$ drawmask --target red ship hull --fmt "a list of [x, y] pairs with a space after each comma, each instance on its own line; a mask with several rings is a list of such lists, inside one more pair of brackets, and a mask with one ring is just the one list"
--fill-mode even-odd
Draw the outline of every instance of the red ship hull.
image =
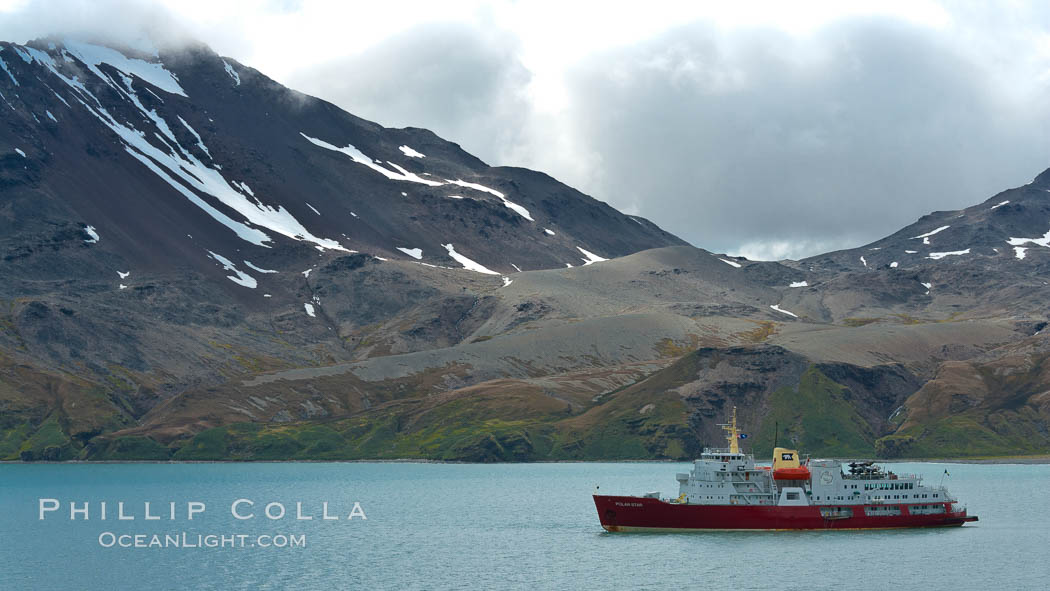
[[771, 530], [878, 529], [924, 527], [951, 527], [978, 520], [976, 516], [967, 516], [965, 510], [951, 512], [950, 503], [945, 503], [945, 512], [937, 514], [910, 514], [907, 505], [878, 505], [878, 507], [900, 507], [900, 515], [867, 515], [863, 505], [852, 506], [852, 517], [824, 518], [818, 506], [693, 505], [672, 503], [649, 497], [615, 496], [593, 495], [602, 527], [611, 532], [650, 531], [731, 530]]

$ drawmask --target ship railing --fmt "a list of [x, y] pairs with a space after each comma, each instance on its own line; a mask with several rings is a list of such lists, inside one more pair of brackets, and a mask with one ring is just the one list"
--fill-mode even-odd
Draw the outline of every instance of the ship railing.
[[894, 473], [892, 477], [888, 472], [877, 472], [857, 474], [855, 475], [847, 472], [842, 475], [844, 480], [910, 480], [921, 481], [921, 476], [913, 473], [905, 474], [900, 474]]
[[745, 454], [743, 451], [733, 452], [728, 448], [705, 448], [702, 455], [726, 455], [737, 454], [745, 456], [751, 454]]

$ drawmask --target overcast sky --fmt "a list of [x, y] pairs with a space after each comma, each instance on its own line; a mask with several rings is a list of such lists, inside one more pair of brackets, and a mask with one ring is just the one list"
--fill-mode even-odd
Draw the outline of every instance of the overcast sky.
[[426, 126], [493, 165], [517, 165], [541, 170], [628, 213], [642, 215], [699, 247], [762, 259], [796, 258], [859, 245], [891, 233], [931, 210], [962, 208], [1027, 182], [1050, 165], [1050, 12], [1042, 2], [749, 2], [746, 9], [723, 2], [643, 2], [622, 10], [609, 2], [316, 2], [308, 0], [180, 1], [0, 0], [0, 38], [20, 42], [50, 33], [101, 34], [128, 41], [145, 28], [158, 35], [195, 38], [291, 87], [333, 102], [355, 114], [391, 127]]

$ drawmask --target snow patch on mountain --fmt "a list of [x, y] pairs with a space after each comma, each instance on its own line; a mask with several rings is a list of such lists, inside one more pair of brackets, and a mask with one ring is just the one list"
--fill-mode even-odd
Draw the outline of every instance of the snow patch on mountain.
[[107, 47], [85, 43], [66, 40], [63, 44], [67, 52], [81, 61], [94, 73], [101, 79], [108, 82], [108, 78], [96, 66], [105, 63], [128, 75], [133, 75], [169, 93], [183, 96], [187, 96], [174, 74], [164, 68], [163, 64], [148, 62], [140, 59], [130, 58], [118, 51]]
[[967, 249], [959, 251], [942, 252], [930, 253], [927, 258], [935, 260], [938, 260], [948, 256], [955, 256], [969, 254], [971, 249], [967, 248]]
[[526, 208], [507, 199], [503, 193], [485, 186], [479, 184], [467, 182], [460, 179], [454, 180], [446, 179], [447, 182], [453, 184], [472, 189], [489, 193], [498, 197], [506, 207], [514, 211], [529, 221], [534, 221], [529, 212]]
[[994, 210], [1011, 202], [1009, 200], [1005, 200], [991, 207], [990, 210]]
[[734, 261], [732, 261], [722, 258], [717, 259], [727, 264], [736, 268], [740, 268], [743, 266], [742, 265]]
[[406, 145], [401, 145], [403, 146], [399, 146], [399, 150], [407, 157], [421, 158], [425, 158], [425, 155], [421, 153]]
[[266, 233], [236, 221], [230, 218], [210, 205], [158, 167], [146, 156], [126, 145], [126, 151], [159, 177], [221, 224], [232, 230], [241, 239], [260, 246], [270, 247], [265, 243], [272, 241]]
[[778, 304], [776, 305], [770, 305], [770, 308], [780, 313], [788, 315], [795, 318], [799, 318], [797, 315], [791, 312], [784, 309], [780, 308]]
[[278, 273], [278, 271], [265, 269], [259, 267], [247, 260], [244, 260], [244, 263], [250, 268], [258, 272], [266, 274], [271, 274]]
[[1017, 259], [1021, 260], [1025, 259], [1027, 247], [1014, 247], [1015, 255]]
[[407, 180], [431, 186], [440, 186], [441, 183], [434, 181], [430, 181], [419, 176], [409, 171], [403, 167], [389, 160], [385, 162], [392, 167]]
[[20, 85], [16, 78], [15, 78], [2, 58], [0, 58], [0, 69], [3, 69], [11, 79], [15, 86], [20, 86]]
[[595, 254], [577, 246], [577, 250], [584, 254], [586, 258], [580, 259], [584, 261], [584, 266], [599, 262], [607, 261], [608, 259]]
[[544, 228], [544, 232], [548, 235], [553, 236], [557, 235], [553, 231], [547, 228]]
[[365, 165], [392, 180], [414, 182], [431, 186], [439, 186], [444, 183], [424, 179], [417, 175], [409, 172], [398, 165], [388, 162], [397, 169], [397, 172], [384, 168], [350, 144], [342, 148], [300, 132], [300, 135], [315, 145], [330, 150], [342, 153], [350, 157], [354, 162]]
[[[1046, 247], [1050, 247], [1050, 231], [1049, 231], [1041, 237], [1037, 238], [1018, 238], [1012, 237], [1007, 240], [1008, 244], [1015, 247], [1031, 244]], [[1024, 258], [1019, 256], [1018, 258]]]
[[[270, 237], [262, 231], [233, 220], [205, 202], [187, 188], [187, 186], [212, 196], [241, 215], [253, 225], [271, 230], [296, 240], [311, 242], [323, 248], [346, 251], [337, 241], [321, 238], [313, 235], [282, 206], [275, 208], [263, 204], [257, 200], [248, 200], [227, 181], [218, 170], [206, 166], [179, 144], [164, 121], [154, 112], [139, 108], [179, 149], [181, 156], [160, 150], [146, 140], [144, 133], [118, 122], [103, 107], [93, 108], [80, 99], [77, 100], [124, 141], [126, 151], [170, 185], [248, 242], [262, 246], [271, 241]], [[166, 168], [170, 175], [162, 171], [155, 162]], [[94, 97], [84, 89], [86, 96]]]
[[304, 303], [304, 307], [306, 314], [312, 318], [316, 318], [315, 307], [310, 303]]
[[[33, 48], [16, 48], [16, 52], [28, 63], [38, 62], [73, 90], [78, 102], [123, 140], [127, 152], [177, 191], [246, 241], [265, 247], [271, 238], [264, 232], [236, 221], [210, 205], [188, 189], [186, 185], [213, 196], [245, 217], [250, 223], [277, 231], [294, 239], [314, 242], [326, 248], [345, 250], [338, 242], [314, 237], [283, 208], [276, 209], [246, 200], [215, 170], [205, 166], [178, 143], [167, 124], [155, 111], [145, 109], [126, 80], [127, 90], [120, 88], [95, 67], [100, 61], [91, 66], [105, 81], [127, 97], [171, 142], [168, 146], [171, 153], [160, 150], [147, 141], [145, 133], [116, 121], [102, 106], [100, 101], [76, 78], [68, 78], [58, 71], [57, 65], [49, 55]], [[128, 60], [120, 65], [135, 74], [152, 78], [151, 82], [172, 91], [176, 90], [157, 73], [156, 67], [168, 74], [162, 67], [139, 60]], [[86, 64], [95, 60], [83, 51], [95, 46], [81, 46], [82, 60]], [[100, 58], [117, 60], [112, 54], [123, 55], [107, 49]], [[171, 145], [178, 147], [184, 158], [174, 153]], [[164, 143], [169, 143], [159, 134], [155, 134]], [[159, 162], [168, 172], [164, 171], [154, 162]], [[89, 105], [86, 100], [93, 101], [96, 107]]]
[[60, 95], [56, 92], [48, 87], [54, 95], [57, 98], [68, 108], [72, 108], [68, 102]]
[[194, 137], [197, 141], [196, 145], [211, 159], [211, 155], [208, 149], [204, 144], [200, 135], [196, 132], [192, 126], [188, 123], [180, 116], [177, 117], [182, 124]]
[[422, 248], [415, 248], [397, 247], [397, 250], [401, 251], [406, 254], [418, 260], [422, 259]]
[[94, 227], [88, 224], [84, 229], [84, 231], [90, 238], [83, 241], [89, 243], [98, 243], [100, 239], [99, 235]]
[[935, 235], [944, 230], [950, 228], [950, 225], [945, 225], [924, 234], [919, 235], [911, 238], [912, 239], [925, 239], [931, 236]]
[[239, 285], [253, 289], [257, 287], [257, 283], [256, 279], [237, 269], [235, 265], [228, 259], [214, 252], [209, 250], [209, 255], [223, 266], [224, 270], [234, 273], [234, 275], [228, 275], [227, 278]]
[[789, 286], [789, 287], [794, 288], [804, 287], [808, 287], [808, 282], [806, 281], [800, 281], [798, 282], [792, 282]]
[[15, 148], [15, 152], [22, 156], [23, 158], [27, 158], [26, 153], [20, 149], [19, 148]]
[[130, 271], [126, 272], [117, 271], [117, 273], [120, 278], [120, 279], [124, 279], [128, 277], [130, 275]]
[[233, 66], [224, 59], [222, 61], [224, 65], [225, 70], [231, 78], [235, 81], [235, 85], [238, 86], [242, 83], [241, 82], [239, 75], [236, 71]]
[[448, 251], [449, 256], [461, 264], [463, 268], [481, 273], [495, 275], [499, 275], [499, 273], [491, 270], [461, 254], [456, 252], [452, 243], [451, 243], [441, 245]]

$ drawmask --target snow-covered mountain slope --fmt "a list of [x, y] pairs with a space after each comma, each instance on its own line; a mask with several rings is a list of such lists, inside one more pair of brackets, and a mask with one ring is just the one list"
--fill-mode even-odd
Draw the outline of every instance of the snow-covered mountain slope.
[[1050, 176], [1049, 169], [1024, 186], [1004, 191], [979, 204], [959, 210], [934, 212], [889, 236], [858, 248], [819, 255], [802, 261], [802, 265], [828, 270], [872, 271], [880, 268], [901, 270], [928, 267], [943, 267], [955, 265], [976, 265], [1028, 272], [1038, 269], [1045, 271], [1050, 270]]
[[[225, 281], [237, 296], [258, 299], [280, 288], [281, 275], [302, 273], [319, 257], [352, 252], [504, 275], [524, 270], [575, 265], [683, 242], [643, 219], [625, 215], [542, 174], [518, 168], [493, 168], [424, 129], [387, 129], [344, 112], [330, 104], [280, 86], [258, 72], [201, 47], [147, 54], [66, 40], [15, 45], [0, 42], [0, 175], [6, 208], [17, 214], [0, 221], [9, 264], [31, 278], [43, 269], [57, 278], [82, 274], [131, 272], [113, 284], [131, 286], [145, 273], [192, 270]], [[50, 247], [42, 249], [29, 246], [43, 239]]]

